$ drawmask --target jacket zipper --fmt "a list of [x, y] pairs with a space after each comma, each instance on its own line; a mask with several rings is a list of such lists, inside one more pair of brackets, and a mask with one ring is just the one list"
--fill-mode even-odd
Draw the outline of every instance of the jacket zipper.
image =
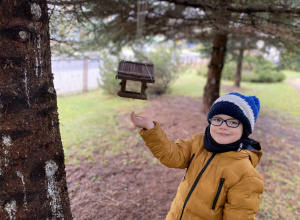
[[189, 167], [195, 155], [195, 154], [194, 152], [190, 159], [187, 166], [185, 176], [184, 174], [183, 180], [184, 180]]
[[213, 202], [212, 209], [213, 210], [215, 210], [216, 204], [218, 200], [220, 193], [222, 189], [222, 187], [224, 183], [225, 179], [223, 178], [221, 178], [217, 192], [215, 198]]
[[184, 212], [184, 210], [189, 199], [191, 195], [199, 181], [202, 175], [214, 157], [215, 157], [216, 153], [213, 153], [211, 157], [208, 160], [205, 165], [202, 169], [198, 175], [191, 188], [185, 200], [182, 210], [181, 214], [180, 219], [181, 220]]
[[189, 161], [187, 167], [187, 171], [195, 155], [195, 153], [193, 153], [193, 154]]

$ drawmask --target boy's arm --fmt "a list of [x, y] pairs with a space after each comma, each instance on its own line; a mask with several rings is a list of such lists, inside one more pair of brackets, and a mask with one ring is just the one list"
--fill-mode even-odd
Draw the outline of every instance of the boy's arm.
[[179, 140], [175, 142], [168, 139], [168, 138], [157, 122], [154, 122], [155, 125], [154, 128], [148, 130], [144, 129], [140, 130], [140, 134], [147, 146], [156, 158], [159, 158], [160, 162], [169, 167], [176, 168], [186, 168], [191, 155], [192, 144], [193, 140], [192, 139], [186, 140]]
[[260, 200], [259, 196], [263, 193], [264, 187], [263, 181], [256, 177], [250, 177], [243, 179], [234, 186], [228, 190], [227, 197], [227, 201], [225, 204], [223, 211], [223, 220], [236, 220], [241, 219], [246, 220], [250, 219], [254, 220], [256, 212], [258, 211]]

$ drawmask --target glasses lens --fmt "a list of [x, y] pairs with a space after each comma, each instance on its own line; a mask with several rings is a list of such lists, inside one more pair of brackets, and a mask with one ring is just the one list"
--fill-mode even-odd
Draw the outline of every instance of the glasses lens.
[[223, 120], [223, 119], [215, 117], [213, 118], [210, 119], [210, 120], [213, 125], [218, 126], [222, 124]]
[[238, 127], [240, 123], [239, 120], [235, 119], [233, 119], [223, 120], [222, 118], [214, 117], [210, 119], [211, 124], [217, 126], [223, 125], [221, 124], [225, 121], [227, 126], [232, 128], [236, 128]]
[[235, 128], [239, 126], [240, 122], [236, 119], [230, 119], [226, 121], [227, 126], [230, 127]]

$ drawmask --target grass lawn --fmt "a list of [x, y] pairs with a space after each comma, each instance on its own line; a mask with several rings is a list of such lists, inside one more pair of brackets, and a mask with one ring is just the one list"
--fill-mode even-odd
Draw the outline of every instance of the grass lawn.
[[206, 78], [197, 74], [197, 71], [196, 71], [192, 69], [188, 69], [187, 71], [182, 74], [181, 75], [171, 86], [168, 95], [181, 96], [201, 97], [203, 96], [204, 88], [206, 82]]
[[[101, 154], [105, 152], [109, 154], [119, 153], [122, 149], [124, 142], [122, 137], [132, 135], [119, 128], [123, 125], [115, 118], [119, 112], [130, 112], [134, 110], [138, 112], [145, 104], [147, 102], [140, 100], [126, 99], [117, 97], [113, 97], [106, 95], [99, 89], [88, 92], [75, 95], [71, 95], [59, 96], [58, 101], [58, 110], [59, 114], [61, 135], [66, 157], [68, 162], [76, 162], [76, 157], [69, 158], [72, 155], [83, 155], [93, 160], [92, 156], [95, 151]], [[115, 146], [112, 148], [108, 148], [108, 146]]]

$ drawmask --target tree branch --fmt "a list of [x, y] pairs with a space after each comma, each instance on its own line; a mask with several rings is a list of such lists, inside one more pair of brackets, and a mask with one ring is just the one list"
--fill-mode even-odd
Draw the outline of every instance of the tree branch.
[[63, 1], [57, 0], [47, 0], [47, 4], [52, 5], [60, 6], [67, 5], [78, 5], [78, 4], [80, 5], [85, 3], [98, 2], [95, 0], [75, 0], [65, 1], [61, 0]]
[[267, 6], [265, 7], [235, 7], [230, 5], [224, 6], [221, 7], [215, 4], [211, 4], [206, 2], [201, 2], [193, 0], [194, 1], [184, 0], [163, 0], [165, 1], [176, 4], [177, 5], [182, 5], [196, 8], [207, 9], [218, 11], [224, 11], [242, 13], [261, 13], [265, 12], [270, 13], [286, 13], [291, 14], [289, 13], [296, 14], [300, 14], [300, 8], [279, 8]]

